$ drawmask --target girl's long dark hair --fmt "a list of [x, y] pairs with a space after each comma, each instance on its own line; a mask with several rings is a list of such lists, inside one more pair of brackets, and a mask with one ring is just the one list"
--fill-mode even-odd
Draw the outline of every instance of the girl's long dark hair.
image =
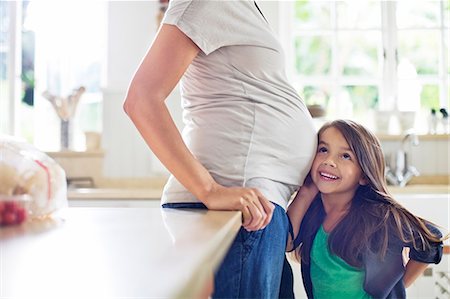
[[[379, 141], [376, 136], [363, 126], [350, 120], [335, 120], [324, 125], [318, 132], [318, 137], [328, 128], [333, 127], [340, 131], [354, 153], [368, 184], [364, 186], [360, 186], [356, 192], [348, 213], [330, 234], [328, 242], [330, 250], [351, 265], [358, 268], [362, 267], [362, 259], [365, 251], [370, 250], [379, 254], [381, 259], [385, 256], [388, 245], [389, 235], [396, 234], [400, 240], [406, 243], [410, 243], [418, 250], [426, 250], [432, 242], [440, 242], [441, 238], [429, 229], [430, 222], [414, 215], [398, 203], [388, 192], [385, 176], [385, 162], [383, 152]], [[314, 217], [326, 217], [321, 200], [316, 199], [310, 207], [309, 216], [304, 218], [305, 236], [304, 241], [300, 249], [300, 253], [302, 261], [309, 263], [309, 256], [301, 252], [308, 252], [312, 245], [313, 235], [322, 222], [315, 221]]]

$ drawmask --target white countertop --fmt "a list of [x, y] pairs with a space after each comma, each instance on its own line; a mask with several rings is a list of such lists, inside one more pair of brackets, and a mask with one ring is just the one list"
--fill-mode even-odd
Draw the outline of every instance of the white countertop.
[[389, 191], [394, 195], [399, 194], [449, 194], [450, 192], [450, 185], [442, 184], [414, 184], [412, 185], [407, 185], [406, 187], [388, 186]]
[[241, 225], [241, 213], [237, 212], [162, 209], [158, 208], [77, 208], [71, 207], [52, 219], [28, 222], [20, 226], [0, 228], [0, 298], [156, 298], [196, 298], [224, 256]]

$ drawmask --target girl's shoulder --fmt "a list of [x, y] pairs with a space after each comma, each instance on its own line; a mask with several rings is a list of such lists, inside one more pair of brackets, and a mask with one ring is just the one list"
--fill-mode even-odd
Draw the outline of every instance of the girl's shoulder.
[[319, 220], [323, 221], [322, 217], [325, 217], [325, 212], [321, 198], [320, 193], [318, 193], [312, 202], [305, 215], [305, 219], [308, 219], [312, 217], [316, 218], [313, 220], [321, 221]]
[[306, 234], [314, 234], [323, 222], [325, 218], [325, 212], [321, 198], [319, 193], [311, 204], [306, 213], [301, 223], [300, 231], [304, 233], [309, 232]]

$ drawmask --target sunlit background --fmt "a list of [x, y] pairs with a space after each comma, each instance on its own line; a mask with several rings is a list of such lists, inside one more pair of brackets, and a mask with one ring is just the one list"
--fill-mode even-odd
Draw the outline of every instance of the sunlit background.
[[448, 58], [449, 24], [449, 1], [332, 1], [295, 1], [292, 17], [285, 22], [290, 22], [290, 37], [284, 45], [292, 48], [289, 54], [292, 77], [300, 94], [302, 94], [308, 104], [322, 104], [328, 107], [329, 114], [339, 117], [352, 117], [364, 122], [369, 116], [367, 112], [375, 109], [408, 111], [409, 110], [420, 111], [424, 116], [433, 108], [448, 107], [449, 95], [448, 79], [450, 70]]
[[[418, 132], [427, 133], [426, 121], [432, 109], [449, 108], [449, 43], [450, 5], [448, 1], [278, 1], [278, 23], [274, 25], [285, 49], [288, 75], [295, 87], [308, 105], [322, 105], [327, 111], [327, 118], [343, 117], [355, 119], [374, 129], [378, 110], [382, 113], [394, 111], [415, 111], [415, 127]], [[91, 131], [102, 133], [103, 89], [107, 69], [108, 1], [0, 1], [0, 132], [20, 136], [44, 150], [59, 150], [59, 121], [49, 102], [41, 96], [46, 89], [53, 94], [64, 97], [82, 85], [88, 90], [83, 96], [73, 121], [74, 149], [82, 149], [84, 142], [84, 132]], [[132, 6], [138, 2], [123, 2]], [[161, 5], [158, 1], [153, 1], [155, 6]]]
[[[42, 92], [46, 90], [55, 95], [66, 96], [82, 85], [86, 88], [74, 119], [74, 148], [81, 148], [84, 143], [83, 132], [88, 131], [102, 132], [102, 93], [101, 88], [106, 66], [106, 15], [107, 1], [36, 1], [10, 2], [0, 1], [1, 27], [0, 50], [0, 80], [1, 94], [0, 133], [15, 133], [45, 150], [57, 150], [59, 146], [59, 120], [49, 102], [41, 97]], [[12, 60], [17, 62], [16, 67], [20, 67], [20, 102], [7, 100], [12, 85], [9, 67]], [[16, 41], [12, 44], [11, 37], [12, 24], [21, 34], [15, 37]], [[15, 120], [9, 112], [14, 102], [16, 106]], [[11, 21], [18, 17], [15, 24]]]

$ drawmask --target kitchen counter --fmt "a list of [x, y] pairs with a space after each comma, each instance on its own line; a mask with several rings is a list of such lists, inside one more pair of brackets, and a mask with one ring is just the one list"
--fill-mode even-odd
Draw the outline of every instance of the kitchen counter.
[[[162, 188], [153, 187], [151, 188], [114, 188], [111, 187], [107, 188], [88, 188], [68, 189], [68, 199], [84, 200], [95, 199], [137, 199], [135, 200], [144, 199], [160, 200], [162, 193]], [[388, 186], [390, 192], [394, 194], [446, 194], [450, 194], [450, 185], [446, 184], [412, 184], [405, 187]]]
[[161, 209], [157, 208], [75, 208], [71, 207], [64, 210], [53, 218], [36, 221], [31, 221], [20, 226], [0, 228], [0, 293], [2, 298], [178, 298], [198, 298], [216, 268], [220, 263], [241, 225], [241, 212]]
[[450, 192], [450, 185], [446, 184], [412, 184], [404, 187], [390, 186], [388, 186], [389, 191], [393, 194], [445, 194], [449, 194]]

